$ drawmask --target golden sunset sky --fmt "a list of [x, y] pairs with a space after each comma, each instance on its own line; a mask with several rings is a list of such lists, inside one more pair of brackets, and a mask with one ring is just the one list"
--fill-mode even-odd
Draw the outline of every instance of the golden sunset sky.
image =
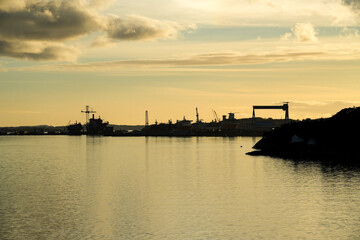
[[[220, 115], [235, 112], [237, 118], [251, 117], [253, 105], [281, 104], [289, 101], [291, 119], [328, 117], [345, 107], [359, 106], [360, 100], [360, 0], [307, 0], [299, 1], [277, 0], [118, 0], [0, 0], [0, 126], [38, 125], [42, 124], [65, 125], [69, 122], [84, 121], [86, 117], [80, 112], [88, 104], [103, 118], [113, 124], [144, 124], [144, 111], [149, 110], [150, 123], [186, 118], [195, 120], [195, 108], [199, 107], [200, 117], [208, 122], [213, 119], [212, 108]], [[282, 111], [259, 111], [258, 116], [277, 118], [285, 118]]]

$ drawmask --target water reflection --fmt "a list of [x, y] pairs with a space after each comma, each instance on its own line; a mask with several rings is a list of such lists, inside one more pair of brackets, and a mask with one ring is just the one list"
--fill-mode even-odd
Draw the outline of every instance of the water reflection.
[[207, 137], [184, 138], [150, 137], [129, 138], [81, 137], [6, 136], [0, 138], [0, 234], [6, 239], [229, 239], [357, 239], [360, 210], [360, 172], [358, 167], [318, 162], [285, 160], [267, 157], [253, 157], [245, 155], [257, 140], [250, 137], [223, 138]]

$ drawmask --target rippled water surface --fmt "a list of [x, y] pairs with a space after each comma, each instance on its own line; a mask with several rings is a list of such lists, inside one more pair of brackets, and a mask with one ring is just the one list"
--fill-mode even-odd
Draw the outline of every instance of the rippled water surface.
[[0, 136], [0, 239], [360, 239], [360, 170], [356, 168], [317, 163], [297, 162], [266, 157], [255, 157], [244, 155], [258, 139], [246, 137], [232, 138], [198, 138], [136, 137], [132, 138], [51, 136]]

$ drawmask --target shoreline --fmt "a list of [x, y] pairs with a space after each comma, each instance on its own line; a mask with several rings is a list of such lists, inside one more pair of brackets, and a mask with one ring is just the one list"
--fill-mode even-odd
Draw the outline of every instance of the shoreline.
[[55, 134], [40, 134], [33, 133], [35, 134], [30, 133], [32, 134], [0, 134], [0, 136], [80, 136], [99, 137], [262, 137], [262, 135], [245, 135], [247, 134], [241, 135], [155, 135], [137, 134], [133, 134], [115, 135], [117, 134], [111, 135], [96, 135], [78, 134], [80, 135], [72, 134], [61, 134], [63, 133]]

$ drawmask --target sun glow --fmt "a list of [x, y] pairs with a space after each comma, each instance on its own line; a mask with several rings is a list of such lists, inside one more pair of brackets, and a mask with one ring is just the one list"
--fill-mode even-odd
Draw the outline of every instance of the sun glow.
[[199, 0], [195, 1], [189, 0], [180, 0], [179, 3], [185, 7], [190, 8], [208, 11], [213, 11], [217, 10], [220, 6], [219, 1], [217, 0]]

